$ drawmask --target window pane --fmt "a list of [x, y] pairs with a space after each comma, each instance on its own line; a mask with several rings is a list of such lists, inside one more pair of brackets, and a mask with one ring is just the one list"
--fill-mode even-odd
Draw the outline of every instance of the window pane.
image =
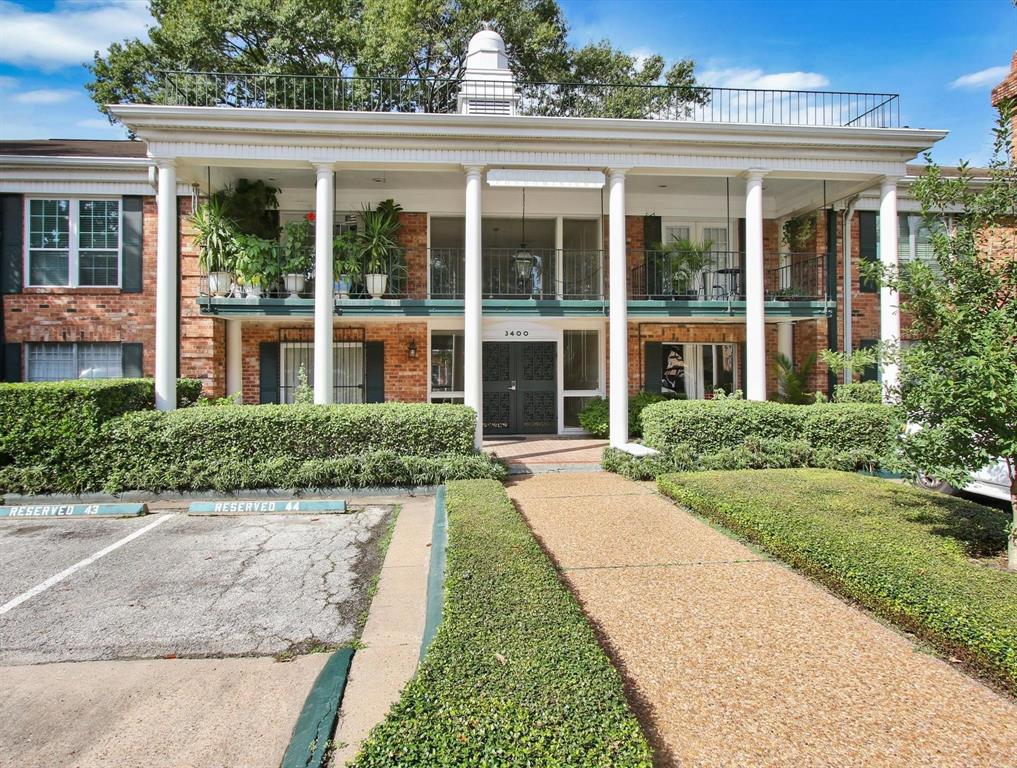
[[711, 250], [716, 251], [728, 251], [728, 246], [727, 229], [723, 227], [705, 227], [703, 230], [703, 240], [711, 243]]
[[431, 390], [437, 392], [450, 391], [464, 391], [463, 333], [432, 333], [431, 368]]
[[595, 330], [581, 331], [571, 331], [565, 330], [564, 335], [564, 390], [593, 390], [599, 388], [599, 332]]
[[686, 345], [680, 344], [663, 344], [662, 349], [662, 369], [660, 387], [662, 393], [684, 399], [688, 398], [688, 392], [686, 378]]
[[118, 284], [118, 267], [119, 257], [117, 251], [80, 251], [79, 256], [79, 285], [86, 286], [114, 286]]
[[77, 350], [77, 378], [97, 379], [118, 378], [123, 377], [122, 356], [122, 346], [117, 343], [93, 343], [89, 344], [79, 344]]
[[689, 226], [685, 225], [668, 225], [663, 228], [664, 241], [664, 245], [680, 240], [688, 240], [691, 236], [691, 231]]
[[588, 396], [580, 397], [575, 397], [569, 396], [564, 398], [564, 427], [580, 427], [579, 418], [579, 414], [582, 410], [593, 398]]
[[46, 286], [55, 285], [61, 286], [69, 284], [69, 260], [67, 251], [37, 251], [31, 250], [29, 261], [29, 284], [34, 285]]
[[70, 202], [66, 200], [30, 200], [30, 248], [65, 249], [69, 248], [69, 210]]
[[75, 378], [74, 353], [73, 344], [53, 343], [28, 345], [27, 364], [27, 381], [56, 381]]
[[111, 200], [104, 200], [94, 201], [84, 200], [79, 202], [79, 247], [83, 249], [117, 249], [119, 245], [119, 202]]
[[339, 403], [364, 403], [364, 384], [365, 372], [364, 347], [361, 342], [334, 344], [333, 373], [334, 402]]
[[313, 386], [313, 343], [290, 343], [282, 346], [282, 375], [280, 383], [280, 403], [293, 403], [296, 390], [299, 384], [299, 372], [302, 367], [306, 375], [308, 386]]

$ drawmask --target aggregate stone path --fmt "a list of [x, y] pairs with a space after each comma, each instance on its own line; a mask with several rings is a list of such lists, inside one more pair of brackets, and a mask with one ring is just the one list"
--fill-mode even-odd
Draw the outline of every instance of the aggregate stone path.
[[659, 766], [1017, 766], [1017, 704], [923, 650], [911, 640], [787, 568], [730, 539], [657, 494], [650, 484], [635, 483], [608, 473], [540, 474], [512, 482], [508, 491], [582, 603], [627, 681], [627, 692], [653, 744]]

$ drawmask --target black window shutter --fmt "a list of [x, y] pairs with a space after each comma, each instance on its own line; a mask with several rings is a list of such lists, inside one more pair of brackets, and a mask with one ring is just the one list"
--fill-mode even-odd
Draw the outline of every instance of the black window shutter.
[[123, 376], [126, 378], [141, 378], [143, 375], [143, 345], [140, 343], [122, 343], [122, 362]]
[[385, 401], [384, 374], [384, 342], [378, 341], [365, 342], [365, 358], [366, 362], [365, 383], [365, 403], [380, 403]]
[[0, 195], [0, 289], [4, 293], [20, 293], [23, 282], [23, 204], [21, 195]]
[[745, 248], [746, 240], [746, 220], [743, 218], [739, 218], [737, 227], [738, 239], [738, 251], [743, 257], [746, 252]]
[[662, 220], [660, 216], [644, 215], [644, 247], [648, 250], [653, 250], [656, 246], [662, 242]]
[[278, 342], [261, 342], [259, 349], [259, 403], [279, 403], [280, 369], [280, 347]]
[[123, 293], [140, 293], [143, 289], [142, 273], [143, 265], [143, 198], [139, 196], [127, 196], [122, 199], [122, 266], [121, 285]]
[[7, 382], [19, 382], [22, 378], [22, 364], [21, 360], [22, 346], [20, 343], [6, 343], [3, 345], [2, 376], [2, 381]]
[[[859, 219], [859, 248], [860, 262], [863, 264], [877, 261], [877, 213], [872, 211], [863, 211], [858, 213]], [[873, 293], [878, 291], [878, 284], [859, 275], [859, 288], [860, 292]]]
[[662, 344], [658, 342], [645, 342], [643, 354], [644, 372], [643, 391], [661, 394], [662, 364]]
[[[879, 377], [879, 365], [866, 365], [861, 373], [861, 381], [865, 382], [872, 381], [878, 381]], [[874, 349], [878, 344], [877, 340], [869, 339], [861, 341], [859, 345], [860, 349]]]

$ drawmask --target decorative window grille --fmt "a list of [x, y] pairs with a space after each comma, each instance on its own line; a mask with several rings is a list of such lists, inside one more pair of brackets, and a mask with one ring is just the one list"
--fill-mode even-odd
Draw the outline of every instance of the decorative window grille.
[[[333, 339], [333, 403], [365, 403], [366, 376], [365, 328], [335, 328]], [[300, 383], [300, 370], [305, 372], [308, 386], [313, 388], [314, 376], [314, 352], [313, 329], [297, 328], [279, 330], [280, 352], [280, 370], [279, 403], [293, 403]]]

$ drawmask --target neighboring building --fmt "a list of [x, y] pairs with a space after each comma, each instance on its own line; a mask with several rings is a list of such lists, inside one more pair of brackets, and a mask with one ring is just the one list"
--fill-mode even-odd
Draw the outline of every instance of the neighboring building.
[[[573, 114], [617, 95], [619, 88], [516, 85], [498, 35], [483, 31], [471, 41], [467, 78], [462, 84], [352, 80], [277, 76], [174, 75], [166, 81], [174, 104], [114, 105], [112, 111], [141, 142], [0, 142], [0, 191], [3, 195], [5, 377], [10, 379], [119, 374], [156, 376], [159, 404], [173, 403], [174, 375], [202, 377], [211, 396], [239, 392], [248, 403], [291, 401], [301, 366], [312, 376], [317, 401], [460, 401], [480, 409], [484, 433], [566, 432], [578, 428], [577, 412], [590, 397], [619, 391], [669, 391], [694, 399], [737, 388], [756, 400], [776, 393], [774, 357], [780, 351], [799, 362], [814, 350], [900, 337], [893, 298], [873, 291], [859, 276], [860, 260], [920, 257], [926, 241], [908, 194], [908, 161], [946, 135], [944, 131], [901, 128], [896, 95], [704, 89], [698, 104], [675, 103], [664, 88], [649, 120], [540, 116], [542, 99], [568, 103]], [[188, 218], [196, 201], [242, 178], [278, 187], [282, 223], [314, 215], [321, 269], [310, 269], [304, 291], [292, 296], [280, 287], [247, 297], [240, 286], [218, 287], [200, 268]], [[350, 298], [336, 298], [332, 282], [332, 236], [359, 225], [359, 211], [391, 197], [402, 206], [399, 257], [386, 266], [385, 298], [369, 298], [356, 285]], [[625, 399], [612, 399], [612, 444], [626, 443]], [[783, 242], [784, 223], [814, 218], [794, 244]], [[698, 245], [663, 253], [655, 245], [682, 239]], [[828, 373], [819, 365], [812, 386], [827, 389]]]

